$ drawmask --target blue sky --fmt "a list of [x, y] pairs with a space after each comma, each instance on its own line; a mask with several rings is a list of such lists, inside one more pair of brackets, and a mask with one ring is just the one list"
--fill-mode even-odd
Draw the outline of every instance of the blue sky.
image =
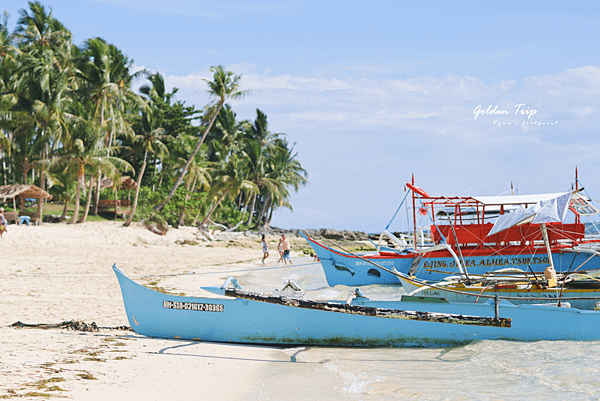
[[[495, 195], [508, 190], [512, 181], [521, 194], [568, 190], [577, 165], [581, 182], [592, 196], [600, 198], [600, 132], [600, 2], [590, 1], [322, 1], [221, 1], [89, 0], [67, 1], [49, 0], [44, 2], [73, 34], [76, 45], [96, 35], [117, 46], [140, 66], [163, 74], [169, 86], [180, 88], [176, 98], [201, 109], [208, 101], [201, 78], [209, 78], [209, 66], [221, 65], [242, 76], [242, 88], [254, 91], [246, 99], [230, 103], [240, 119], [254, 119], [256, 107], [267, 113], [270, 131], [286, 133], [308, 173], [310, 184], [292, 196], [293, 212], [277, 211], [272, 225], [288, 228], [330, 228], [376, 231], [383, 229], [403, 197], [403, 187], [413, 173], [417, 184], [433, 195]], [[13, 27], [26, 1], [4, 0], [0, 8], [10, 13]], [[504, 114], [488, 114], [488, 110]]]

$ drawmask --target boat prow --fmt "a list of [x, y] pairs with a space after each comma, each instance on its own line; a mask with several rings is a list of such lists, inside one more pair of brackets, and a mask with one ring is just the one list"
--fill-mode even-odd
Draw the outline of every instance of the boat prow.
[[[394, 254], [393, 259], [379, 254], [359, 255], [349, 253], [333, 249], [300, 232], [300, 234], [310, 245], [319, 259], [326, 277], [327, 282], [329, 286], [341, 285], [352, 286], [358, 286], [376, 284], [399, 284], [398, 278], [387, 270], [407, 271], [414, 259], [414, 255], [406, 255]], [[368, 263], [369, 259], [378, 265]]]

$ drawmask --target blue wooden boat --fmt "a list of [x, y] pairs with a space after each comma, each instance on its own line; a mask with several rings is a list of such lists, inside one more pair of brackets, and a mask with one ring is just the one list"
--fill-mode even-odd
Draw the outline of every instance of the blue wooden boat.
[[[414, 231], [414, 240], [393, 252], [385, 251], [380, 247], [375, 253], [358, 255], [332, 248], [302, 234], [319, 257], [329, 286], [341, 285], [354, 286], [377, 284], [399, 284], [396, 275], [376, 267], [371, 261], [388, 270], [400, 272], [423, 280], [440, 281], [449, 275], [462, 274], [464, 269], [470, 273], [480, 275], [492, 271], [510, 268], [542, 272], [552, 259], [557, 273], [581, 270], [600, 270], [600, 254], [597, 250], [600, 246], [597, 240], [586, 238], [584, 224], [580, 222], [580, 215], [598, 214], [598, 209], [592, 205], [590, 199], [577, 192], [571, 193], [570, 203], [561, 221], [547, 223], [548, 248], [543, 240], [541, 223], [528, 222], [496, 231], [492, 222], [500, 217], [517, 216], [517, 210], [529, 210], [540, 204], [567, 194], [522, 195], [487, 197], [459, 197], [431, 196], [419, 188], [407, 183], [413, 195], [413, 206], [418, 201], [422, 207], [413, 207], [413, 217], [416, 221], [416, 210], [433, 218], [430, 228], [432, 245], [421, 247]], [[562, 223], [568, 210], [574, 213], [574, 223]]]
[[438, 298], [423, 298], [415, 297], [398, 301], [378, 301], [366, 299], [358, 291], [350, 302], [308, 301], [301, 298], [248, 292], [234, 287], [219, 287], [215, 290], [225, 297], [187, 297], [159, 293], [135, 283], [113, 266], [121, 288], [128, 320], [133, 330], [139, 334], [154, 337], [184, 339], [204, 341], [282, 345], [314, 345], [376, 347], [403, 346], [436, 347], [466, 344], [475, 340], [492, 340], [497, 339], [523, 341], [552, 340], [600, 340], [600, 312], [535, 305], [513, 305], [504, 301], [481, 304], [454, 303]]
[[[358, 286], [374, 284], [400, 284], [398, 276], [387, 270], [403, 272], [408, 272], [415, 259], [415, 254], [412, 252], [389, 252], [381, 251], [374, 253], [363, 253], [356, 255], [329, 247], [311, 238], [300, 232], [299, 234], [311, 245], [321, 264], [329, 286], [344, 285], [353, 287]], [[380, 269], [376, 264], [388, 270]], [[375, 263], [368, 263], [369, 260]]]

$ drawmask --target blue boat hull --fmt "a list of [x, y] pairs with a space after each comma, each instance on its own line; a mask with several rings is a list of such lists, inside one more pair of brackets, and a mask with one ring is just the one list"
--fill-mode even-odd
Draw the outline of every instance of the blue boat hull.
[[[439, 281], [451, 275], [459, 274], [459, 270], [453, 256], [436, 257], [432, 254], [419, 259], [413, 254], [396, 254], [386, 253], [387, 256], [373, 255], [359, 257], [327, 247], [301, 233], [311, 246], [319, 258], [329, 285], [333, 286], [337, 285], [356, 286], [376, 284], [400, 284], [397, 276], [380, 268], [364, 259], [367, 259], [388, 270], [393, 270], [425, 280], [432, 281]], [[534, 254], [506, 255], [464, 256], [465, 266], [468, 273], [479, 274], [501, 269], [516, 268], [526, 271], [532, 270], [536, 272], [543, 271], [549, 264], [548, 253], [538, 253]], [[563, 252], [557, 252], [552, 254], [554, 265], [557, 272], [571, 271], [582, 265], [584, 270], [595, 270], [600, 269], [600, 256], [593, 256], [589, 253]]]
[[[317, 310], [289, 305], [284, 305], [239, 298], [186, 297], [164, 294], [145, 288], [129, 279], [113, 266], [121, 287], [127, 316], [132, 329], [139, 334], [154, 337], [185, 339], [205, 341], [283, 345], [315, 345], [377, 347], [400, 346], [437, 347], [466, 344], [474, 340], [486, 340], [501, 339], [523, 341], [550, 340], [600, 340], [600, 312], [542, 306], [522, 305], [518, 307], [502, 301], [499, 306], [499, 318], [511, 318], [510, 327], [443, 322], [384, 316], [369, 316], [343, 312], [345, 303], [337, 303], [338, 310]], [[492, 318], [496, 315], [494, 304], [439, 303], [403, 301], [371, 301], [364, 298], [356, 298], [352, 303], [353, 307], [385, 308], [397, 311], [420, 311], [415, 314], [426, 319], [435, 313]]]

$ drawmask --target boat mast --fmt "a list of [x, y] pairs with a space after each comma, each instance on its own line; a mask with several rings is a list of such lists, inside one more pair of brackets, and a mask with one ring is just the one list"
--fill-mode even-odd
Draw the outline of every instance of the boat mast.
[[554, 267], [551, 249], [549, 239], [547, 233], [547, 229], [546, 224], [542, 222], [540, 224], [542, 236], [545, 244], [548, 256], [549, 262], [551, 268], [554, 269]]
[[[414, 249], [416, 250], [418, 249], [417, 242], [417, 232], [416, 219], [415, 198], [415, 194], [414, 189], [411, 189], [412, 195], [413, 216], [413, 229], [414, 245]], [[414, 174], [412, 174], [412, 180], [411, 182], [413, 186], [415, 185]]]
[[[577, 192], [578, 188], [578, 170], [576, 165], [575, 174], [575, 192]], [[575, 215], [575, 223], [578, 224], [580, 223], [580, 216], [578, 213], [574, 213]]]

